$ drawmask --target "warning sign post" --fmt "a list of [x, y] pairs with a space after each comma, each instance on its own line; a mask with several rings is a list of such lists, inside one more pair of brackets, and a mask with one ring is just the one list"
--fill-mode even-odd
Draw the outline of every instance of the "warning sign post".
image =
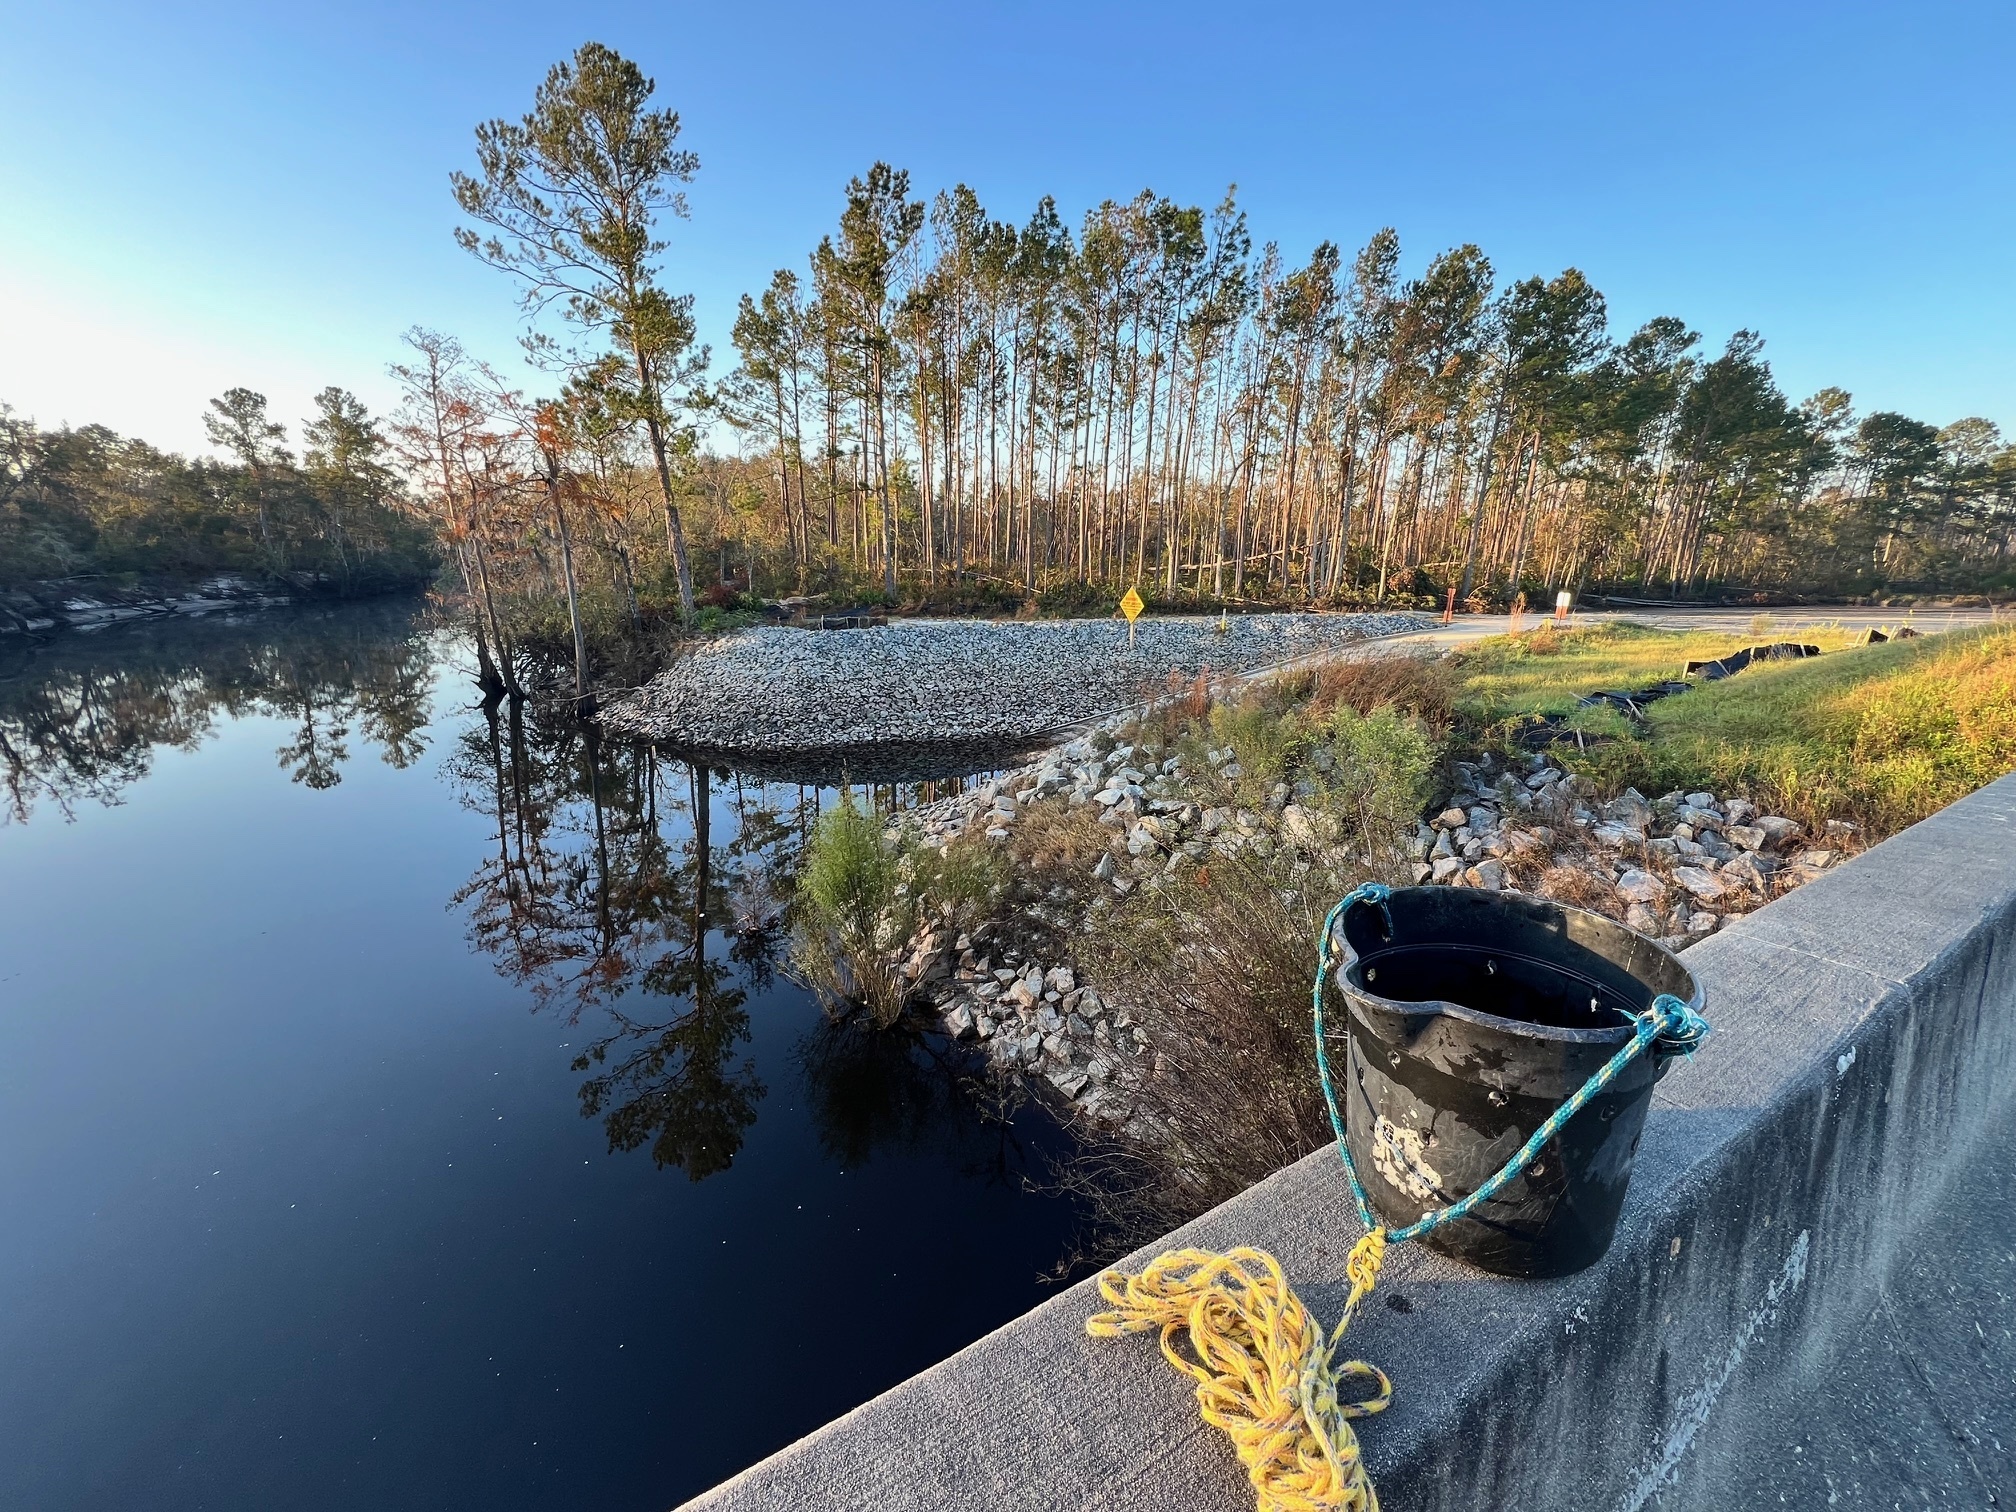
[[1136, 589], [1130, 588], [1121, 600], [1119, 607], [1129, 623], [1129, 638], [1130, 650], [1135, 644], [1135, 623], [1146, 606]]

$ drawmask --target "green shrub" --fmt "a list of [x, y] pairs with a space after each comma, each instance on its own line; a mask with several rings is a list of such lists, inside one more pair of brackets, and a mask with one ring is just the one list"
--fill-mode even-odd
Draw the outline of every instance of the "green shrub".
[[1117, 607], [1118, 597], [1107, 585], [1072, 580], [1047, 587], [1038, 593], [1035, 600], [1038, 612], [1045, 617], [1097, 617], [1111, 615]]
[[1294, 712], [1271, 709], [1262, 699], [1255, 697], [1236, 704], [1220, 703], [1210, 711], [1212, 732], [1221, 744], [1231, 748], [1244, 774], [1241, 785], [1252, 791], [1263, 791], [1284, 778], [1290, 757], [1301, 742], [1301, 728]]
[[901, 1017], [908, 994], [896, 953], [909, 937], [915, 914], [914, 900], [902, 882], [904, 847], [886, 836], [878, 816], [857, 806], [850, 792], [820, 816], [806, 847], [796, 886], [794, 966], [828, 1009], [837, 1014], [853, 1003], [865, 1007], [878, 1025], [886, 1027]]
[[919, 847], [908, 857], [909, 891], [919, 907], [931, 913], [947, 913], [958, 918], [976, 918], [1011, 880], [1011, 870], [1003, 849], [983, 839], [961, 837], [940, 850], [927, 846]]
[[1340, 705], [1331, 715], [1326, 744], [1333, 766], [1325, 776], [1325, 807], [1340, 815], [1366, 859], [1389, 864], [1413, 828], [1428, 793], [1440, 746], [1418, 719], [1386, 707], [1364, 715], [1348, 705]]

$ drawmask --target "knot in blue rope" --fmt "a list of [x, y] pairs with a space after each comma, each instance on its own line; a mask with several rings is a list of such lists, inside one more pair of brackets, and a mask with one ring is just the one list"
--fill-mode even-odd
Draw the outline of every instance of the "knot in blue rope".
[[1709, 1022], [1688, 1004], [1671, 994], [1662, 994], [1654, 1000], [1643, 1016], [1652, 1020], [1657, 1028], [1655, 1051], [1665, 1055], [1691, 1056], [1709, 1032]]

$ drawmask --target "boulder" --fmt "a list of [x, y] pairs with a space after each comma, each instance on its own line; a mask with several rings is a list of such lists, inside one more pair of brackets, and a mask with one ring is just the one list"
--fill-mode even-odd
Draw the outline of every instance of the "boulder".
[[1800, 826], [1796, 822], [1781, 816], [1759, 816], [1754, 821], [1754, 826], [1765, 833], [1768, 845], [1780, 849], [1786, 842], [1802, 833]]
[[1624, 872], [1615, 884], [1617, 892], [1629, 902], [1650, 905], [1662, 903], [1667, 896], [1668, 888], [1664, 881], [1652, 873], [1638, 868], [1633, 868]]
[[1466, 872], [1466, 878], [1472, 886], [1490, 891], [1502, 891], [1507, 879], [1507, 870], [1502, 862], [1493, 859], [1482, 861]]
[[1725, 884], [1747, 886], [1763, 891], [1767, 890], [1770, 879], [1777, 868], [1777, 862], [1768, 856], [1757, 852], [1746, 852], [1725, 864], [1718, 875]]
[[1713, 902], [1721, 898], [1727, 890], [1726, 886], [1715, 874], [1696, 866], [1680, 866], [1673, 871], [1673, 878], [1695, 898], [1705, 902]]
[[1650, 825], [1654, 816], [1653, 805], [1634, 787], [1628, 787], [1625, 792], [1605, 807], [1604, 812], [1605, 817], [1619, 824], [1641, 831]]
[[1291, 803], [1284, 808], [1281, 817], [1281, 833], [1283, 840], [1290, 844], [1305, 848], [1311, 848], [1322, 842], [1319, 832], [1319, 817], [1299, 805]]
[[1724, 823], [1723, 816], [1708, 807], [1694, 805], [1691, 800], [1677, 808], [1674, 815], [1676, 821], [1687, 826], [1697, 834], [1712, 829], [1720, 829]]

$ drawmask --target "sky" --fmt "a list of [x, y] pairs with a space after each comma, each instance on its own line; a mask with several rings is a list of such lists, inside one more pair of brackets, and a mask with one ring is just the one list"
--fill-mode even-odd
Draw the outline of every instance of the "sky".
[[401, 332], [416, 324], [450, 332], [500, 365], [517, 363], [514, 288], [454, 246], [449, 172], [472, 166], [475, 124], [524, 112], [545, 69], [590, 38], [619, 49], [651, 74], [703, 164], [665, 263], [667, 286], [695, 293], [701, 332], [725, 372], [736, 298], [804, 259], [838, 217], [845, 182], [880, 158], [910, 171], [914, 191], [970, 183], [993, 215], [1020, 223], [1048, 192], [1068, 219], [1145, 188], [1209, 208], [1236, 182], [1254, 234], [1297, 262], [1326, 237], [1350, 252], [1384, 224], [1398, 229], [1409, 273], [1446, 246], [1477, 242], [1505, 280], [1577, 266], [1607, 295], [1616, 335], [1657, 314], [1679, 314], [1715, 349], [1737, 328], [1761, 331], [1779, 381], [1796, 400], [1828, 384], [1849, 389], [1859, 410], [1896, 409], [1938, 423], [1981, 414], [2016, 432], [2016, 7], [2008, 4], [1692, 3], [1303, 4], [911, 3], [393, 4], [133, 4], [0, 0], [0, 401], [46, 425], [99, 422], [177, 450], [204, 451], [204, 402], [234, 384], [261, 390], [296, 431], [315, 391], [335, 383], [389, 409]]

